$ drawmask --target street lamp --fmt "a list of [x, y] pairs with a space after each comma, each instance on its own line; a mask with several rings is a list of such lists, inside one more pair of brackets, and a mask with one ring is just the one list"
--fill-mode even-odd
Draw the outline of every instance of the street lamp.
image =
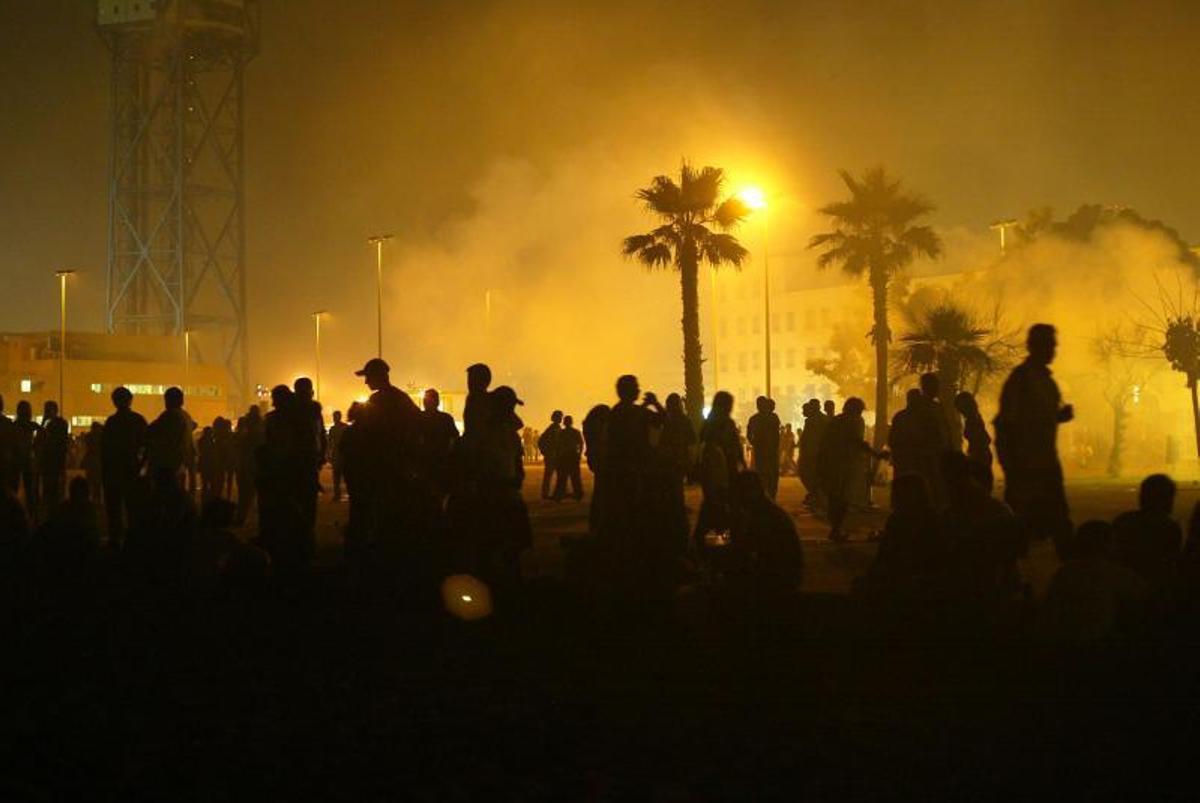
[[746, 206], [761, 213], [762, 225], [762, 248], [764, 277], [763, 281], [765, 352], [765, 377], [766, 383], [765, 396], [773, 397], [771, 386], [771, 331], [770, 308], [770, 284], [769, 280], [767, 199], [765, 193], [758, 187], [749, 187], [742, 191], [739, 196]]
[[713, 392], [720, 391], [718, 363], [718, 325], [717, 268], [714, 264], [710, 271], [710, 285], [712, 304], [711, 326], [712, 334], [712, 350]]
[[376, 245], [377, 267], [377, 357], [382, 358], [382, 295], [383, 291], [382, 284], [382, 252], [384, 243], [393, 239], [393, 234], [381, 234], [368, 237], [368, 243]]
[[188, 392], [188, 385], [190, 378], [190, 329], [184, 329], [183, 333], [184, 343], [184, 385], [183, 389], [186, 395]]
[[1002, 257], [1006, 254], [1006, 233], [1009, 228], [1017, 227], [1018, 223], [1017, 219], [1007, 219], [994, 222], [988, 227], [999, 232], [1000, 248]]
[[324, 310], [318, 310], [311, 314], [314, 320], [315, 328], [315, 354], [316, 360], [315, 383], [315, 399], [320, 402], [321, 394], [321, 319], [328, 313]]
[[76, 272], [73, 270], [58, 270], [55, 274], [59, 280], [60, 288], [60, 341], [59, 364], [59, 415], [65, 418], [65, 373], [66, 351], [66, 320], [67, 298], [67, 279]]

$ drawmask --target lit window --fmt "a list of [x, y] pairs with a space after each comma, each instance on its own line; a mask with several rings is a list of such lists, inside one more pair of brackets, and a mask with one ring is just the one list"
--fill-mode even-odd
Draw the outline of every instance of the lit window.
[[23, 393], [32, 393], [32, 384], [33, 384], [31, 379], [22, 379], [20, 382], [20, 391]]
[[103, 386], [99, 383], [91, 383], [90, 388], [91, 392], [99, 394], [103, 391]]

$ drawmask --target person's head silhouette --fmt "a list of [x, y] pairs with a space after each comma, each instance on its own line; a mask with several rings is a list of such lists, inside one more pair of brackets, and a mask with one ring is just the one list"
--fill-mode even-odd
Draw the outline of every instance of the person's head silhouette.
[[338, 424], [342, 422], [343, 416], [341, 410], [335, 410], [332, 414], [332, 419], [334, 424]]
[[293, 389], [294, 393], [299, 399], [307, 401], [312, 401], [315, 397], [314, 387], [311, 379], [307, 377], [298, 377], [293, 384]]
[[824, 403], [824, 412], [827, 416], [832, 417], [836, 414], [836, 402], [833, 400], [826, 400]]
[[372, 390], [379, 390], [390, 386], [390, 366], [380, 358], [372, 358], [354, 375], [363, 377], [368, 388]]
[[1056, 329], [1052, 324], [1038, 323], [1030, 327], [1027, 337], [1027, 349], [1031, 362], [1046, 366], [1053, 362], [1056, 355], [1057, 344]]
[[118, 410], [126, 410], [131, 407], [133, 400], [133, 393], [123, 386], [119, 386], [113, 390], [110, 397], [114, 407]]
[[52, 419], [57, 417], [59, 412], [58, 402], [51, 400], [49, 400], [44, 403], [43, 410], [43, 419]]
[[481, 393], [486, 392], [490, 385], [492, 380], [492, 373], [490, 369], [486, 364], [480, 363], [469, 365], [466, 370], [468, 391], [471, 393]]
[[563, 419], [563, 412], [560, 410], [554, 410], [551, 415], [551, 420], [552, 424], [561, 424]]
[[1176, 495], [1176, 484], [1170, 477], [1164, 474], [1153, 474], [1146, 477], [1141, 484], [1139, 494], [1139, 506], [1142, 511], [1164, 514], [1168, 516], [1172, 514]]
[[978, 405], [974, 395], [967, 391], [961, 391], [955, 396], [954, 403], [955, 408], [963, 417], [972, 416], [978, 414]]
[[568, 415], [563, 418], [562, 424], [564, 428], [569, 429], [573, 426], [573, 420], [572, 416]]
[[918, 407], [923, 397], [921, 389], [917, 388], [910, 388], [906, 393], [906, 408], [911, 409]]
[[280, 384], [272, 388], [271, 393], [272, 406], [276, 410], [281, 410], [288, 406], [293, 397], [293, 393], [287, 385]]
[[184, 404], [184, 393], [179, 387], [173, 386], [165, 391], [163, 396], [165, 409], [172, 410], [181, 409]]
[[674, 415], [679, 415], [684, 413], [684, 409], [682, 397], [678, 393], [672, 392], [666, 397], [665, 404], [665, 409], [667, 413]]
[[33, 416], [31, 404], [26, 400], [22, 400], [18, 402], [16, 409], [16, 419], [19, 421], [32, 421]]
[[932, 371], [921, 374], [919, 382], [922, 395], [929, 400], [938, 400], [940, 391], [940, 381], [938, 375]]
[[428, 388], [425, 392], [423, 398], [423, 407], [426, 411], [433, 412], [438, 410], [440, 406], [440, 394], [435, 388]]
[[845, 402], [843, 406], [843, 413], [851, 417], [860, 417], [865, 411], [865, 403], [861, 398], [855, 397], [850, 397]]
[[616, 381], [616, 392], [620, 401], [630, 403], [635, 402], [639, 396], [640, 388], [637, 378], [633, 375], [623, 375]]
[[728, 391], [717, 391], [713, 397], [711, 407], [711, 412], [723, 416], [727, 416], [731, 415], [734, 404], [734, 398]]
[[770, 412], [771, 408], [770, 399], [765, 396], [758, 396], [756, 399], [756, 408], [758, 412], [763, 413]]

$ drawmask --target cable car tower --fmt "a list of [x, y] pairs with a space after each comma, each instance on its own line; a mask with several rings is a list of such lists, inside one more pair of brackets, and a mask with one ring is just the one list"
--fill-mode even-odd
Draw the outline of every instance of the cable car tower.
[[110, 332], [174, 335], [190, 341], [191, 354], [198, 360], [224, 363], [228, 370], [230, 403], [241, 407], [249, 390], [245, 297], [243, 78], [245, 66], [257, 51], [259, 23], [258, 0], [98, 0], [98, 27], [111, 53], [111, 148], [108, 190], [108, 232], [106, 325]]

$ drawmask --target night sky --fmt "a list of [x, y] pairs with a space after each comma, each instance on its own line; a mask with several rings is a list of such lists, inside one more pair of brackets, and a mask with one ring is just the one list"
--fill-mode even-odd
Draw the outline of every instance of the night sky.
[[[394, 231], [398, 245], [389, 258], [389, 358], [414, 379], [459, 387], [459, 370], [485, 350], [502, 376], [536, 391], [552, 387], [570, 356], [595, 347], [588, 338], [616, 328], [630, 367], [660, 382], [678, 381], [678, 311], [674, 278], [642, 276], [618, 255], [620, 237], [650, 227], [631, 197], [654, 173], [675, 170], [681, 157], [727, 167], [735, 180], [762, 182], [792, 199], [779, 214], [780, 252], [799, 251], [812, 228], [811, 209], [842, 194], [835, 170], [883, 163], [936, 203], [935, 225], [986, 232], [987, 222], [1048, 204], [1065, 213], [1083, 202], [1122, 203], [1174, 225], [1189, 240], [1200, 239], [1196, 157], [1200, 134], [1198, 4], [1181, 2], [777, 2], [386, 2], [382, 0], [266, 0], [262, 5], [262, 49], [247, 71], [247, 223], [252, 381], [281, 382], [309, 365], [311, 309], [330, 309], [325, 367], [334, 386], [374, 348], [373, 262], [363, 238], [377, 230]], [[0, 309], [5, 330], [44, 329], [56, 324], [54, 268], [82, 269], [71, 299], [77, 328], [102, 326], [108, 136], [108, 59], [94, 26], [95, 4], [84, 0], [0, 0]], [[474, 324], [484, 287], [496, 287], [499, 324], [510, 338], [483, 348]]]

